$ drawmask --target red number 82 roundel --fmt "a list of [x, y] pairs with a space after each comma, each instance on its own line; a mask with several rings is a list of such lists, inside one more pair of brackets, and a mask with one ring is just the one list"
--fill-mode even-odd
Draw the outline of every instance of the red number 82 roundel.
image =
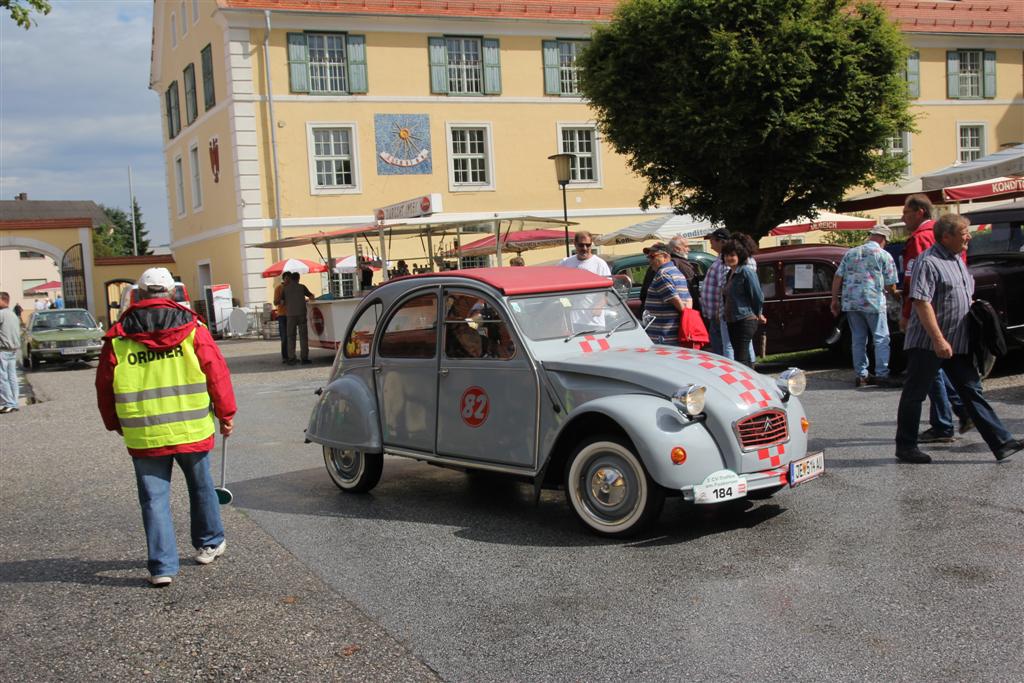
[[490, 405], [488, 396], [484, 390], [477, 386], [472, 386], [463, 393], [460, 402], [460, 411], [461, 417], [464, 423], [471, 427], [478, 427], [484, 423], [488, 417]]

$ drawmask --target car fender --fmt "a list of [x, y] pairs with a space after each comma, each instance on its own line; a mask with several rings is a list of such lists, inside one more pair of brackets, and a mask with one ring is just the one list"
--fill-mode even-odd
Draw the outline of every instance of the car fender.
[[[563, 429], [572, 424], [575, 418], [591, 413], [601, 414], [616, 423], [630, 439], [652, 479], [663, 487], [676, 490], [702, 483], [710, 473], [727, 468], [721, 450], [702, 420], [689, 418], [680, 414], [678, 410], [668, 399], [642, 393], [601, 397], [587, 402], [572, 410], [563, 424]], [[672, 450], [677, 447], [685, 449], [686, 457], [682, 464], [674, 464], [671, 457]]]
[[306, 432], [306, 439], [326, 446], [357, 449], [367, 452], [382, 452], [379, 416], [374, 391], [360, 376], [354, 373], [340, 375], [320, 391], [319, 399], [313, 409]]

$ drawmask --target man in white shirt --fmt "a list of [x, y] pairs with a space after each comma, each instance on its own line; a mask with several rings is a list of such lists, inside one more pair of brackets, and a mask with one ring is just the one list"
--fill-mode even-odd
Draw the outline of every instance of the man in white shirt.
[[[591, 233], [586, 231], [578, 231], [574, 235], [575, 255], [563, 259], [558, 265], [564, 267], [582, 269], [604, 277], [611, 277], [610, 268], [604, 260], [593, 254], [593, 237]], [[588, 295], [579, 299], [583, 306], [583, 310], [572, 310], [571, 318], [574, 332], [585, 330], [603, 330], [605, 323], [603, 304], [599, 303], [603, 295]]]

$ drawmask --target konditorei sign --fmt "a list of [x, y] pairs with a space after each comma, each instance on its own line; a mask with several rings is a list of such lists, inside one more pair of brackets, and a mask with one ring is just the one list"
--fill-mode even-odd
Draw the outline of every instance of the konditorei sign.
[[377, 221], [407, 219], [428, 216], [434, 213], [443, 211], [441, 193], [432, 193], [424, 196], [417, 197], [387, 206], [374, 209], [374, 216]]

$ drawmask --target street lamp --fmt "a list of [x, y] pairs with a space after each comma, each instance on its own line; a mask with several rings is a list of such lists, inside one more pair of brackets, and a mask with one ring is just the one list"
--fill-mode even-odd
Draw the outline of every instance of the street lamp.
[[571, 163], [575, 155], [568, 153], [561, 153], [548, 156], [549, 160], [554, 160], [557, 180], [562, 191], [563, 199], [563, 214], [565, 234], [565, 241], [566, 257], [570, 257], [569, 236], [569, 230], [567, 214], [567, 208], [566, 187], [571, 179]]

